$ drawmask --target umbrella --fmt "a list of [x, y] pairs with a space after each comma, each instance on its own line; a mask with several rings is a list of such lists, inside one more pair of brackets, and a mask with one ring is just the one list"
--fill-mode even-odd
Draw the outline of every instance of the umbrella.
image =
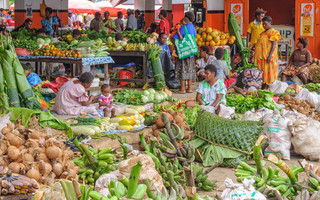
[[95, 3], [95, 4], [100, 7], [103, 12], [109, 11], [108, 12], [110, 13], [110, 17], [117, 17], [117, 13], [120, 11], [122, 12], [124, 16], [125, 16], [127, 12], [126, 9], [122, 8], [114, 8], [110, 2], [108, 1], [102, 1]]
[[68, 10], [77, 13], [87, 13], [94, 14], [96, 12], [102, 12], [101, 8], [94, 3], [90, 1], [86, 0], [68, 0]]

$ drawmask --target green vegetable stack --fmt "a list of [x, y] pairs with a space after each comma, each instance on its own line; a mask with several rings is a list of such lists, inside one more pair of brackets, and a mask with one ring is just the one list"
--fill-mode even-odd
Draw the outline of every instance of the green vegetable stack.
[[102, 175], [106, 173], [108, 173], [115, 170], [114, 164], [115, 156], [113, 151], [110, 147], [103, 150], [98, 149], [97, 153], [94, 149], [83, 144], [79, 144], [77, 138], [74, 142], [75, 146], [79, 149], [82, 154], [82, 157], [73, 159], [74, 163], [81, 168], [78, 172], [79, 177], [80, 181], [84, 181], [87, 184], [94, 185], [96, 180]]
[[148, 59], [151, 60], [151, 64], [156, 85], [156, 89], [159, 90], [165, 88], [166, 86], [164, 74], [162, 67], [161, 60], [160, 62], [159, 54], [161, 50], [161, 48], [153, 46], [153, 47], [150, 48], [148, 52]]
[[204, 173], [204, 168], [199, 166], [199, 164], [193, 164], [192, 167], [193, 175], [195, 179], [195, 184], [196, 182], [197, 187], [201, 188], [206, 191], [210, 191], [216, 186], [214, 181], [210, 181], [206, 179], [208, 179], [208, 175], [205, 171]]
[[[8, 103], [6, 98], [2, 99], [3, 103], [2, 104], [6, 106], [8, 105], [12, 107], [26, 107], [30, 109], [42, 109], [40, 102], [36, 99], [33, 91], [27, 79], [24, 71], [19, 60], [16, 55], [11, 36], [7, 38], [0, 34], [0, 47], [1, 45], [0, 51], [1, 55], [0, 60], [1, 65], [4, 79], [0, 79], [5, 81], [6, 88], [4, 88], [4, 93], [0, 94], [3, 96], [7, 95], [9, 98]], [[3, 92], [2, 88], [3, 86], [0, 87], [0, 92]]]

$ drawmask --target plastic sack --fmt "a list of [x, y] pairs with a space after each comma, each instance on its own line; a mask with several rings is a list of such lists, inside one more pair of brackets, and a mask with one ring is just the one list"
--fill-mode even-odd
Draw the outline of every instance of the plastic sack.
[[312, 101], [314, 102], [316, 111], [320, 111], [320, 95], [319, 95], [315, 92], [309, 92], [307, 89], [303, 88], [295, 97], [296, 99], [303, 100]]
[[218, 115], [218, 116], [228, 119], [232, 119], [234, 117], [235, 113], [235, 107], [230, 107], [223, 105], [225, 104], [220, 104], [220, 111]]
[[221, 196], [223, 200], [266, 200], [265, 196], [259, 192], [254, 189], [253, 183], [255, 182], [253, 178], [249, 180], [245, 178], [242, 183], [243, 184], [234, 184], [231, 179], [227, 178], [224, 183], [225, 187], [225, 188]]
[[[133, 78], [133, 73], [131, 71], [125, 70], [120, 70], [119, 73], [119, 78], [122, 79], [129, 79]], [[127, 85], [127, 82], [120, 82], [119, 85], [121, 87], [123, 87]]]
[[246, 121], [259, 121], [261, 120], [263, 116], [261, 115], [263, 114], [258, 111], [255, 112], [253, 108], [253, 110], [245, 112], [241, 120]]
[[291, 141], [294, 147], [295, 152], [302, 155], [306, 158], [313, 161], [319, 161], [320, 159], [320, 139], [319, 134], [320, 126], [320, 122], [315, 121], [308, 118], [298, 118], [293, 124], [289, 124], [288, 126], [291, 131], [292, 135]]
[[108, 196], [110, 194], [108, 188], [108, 184], [112, 181], [110, 180], [115, 180], [117, 184], [118, 180], [118, 175], [121, 175], [119, 171], [120, 170], [115, 170], [117, 171], [109, 172], [111, 173], [101, 175], [97, 181], [96, 182], [95, 187], [95, 191], [99, 192], [100, 193], [105, 196]]
[[1, 116], [0, 119], [1, 123], [0, 124], [0, 140], [3, 136], [1, 132], [3, 128], [7, 126], [7, 122], [8, 123], [12, 125], [13, 128], [14, 126], [14, 124], [9, 120], [11, 116], [11, 113], [8, 113], [8, 114]]
[[276, 94], [283, 94], [286, 90], [288, 86], [289, 85], [285, 82], [282, 82], [277, 80], [275, 81], [271, 84], [270, 83], [269, 90]]
[[164, 188], [163, 180], [162, 178], [156, 170], [155, 165], [151, 157], [145, 154], [140, 154], [140, 155], [132, 157], [132, 158], [122, 161], [119, 163], [118, 168], [121, 174], [124, 175], [130, 175], [131, 168], [136, 165], [139, 161], [142, 163], [142, 167], [140, 173], [139, 180], [145, 180], [149, 179], [149, 180], [153, 181], [154, 187], [160, 191], [162, 191], [162, 188]]
[[291, 135], [291, 133], [288, 127], [288, 123], [291, 121], [285, 117], [282, 116], [278, 110], [274, 110], [274, 114], [271, 116], [266, 116], [264, 119], [265, 123], [263, 133], [267, 135], [269, 141], [269, 145], [268, 146], [265, 150], [265, 154], [274, 153], [279, 153], [281, 154], [283, 159], [290, 160]]

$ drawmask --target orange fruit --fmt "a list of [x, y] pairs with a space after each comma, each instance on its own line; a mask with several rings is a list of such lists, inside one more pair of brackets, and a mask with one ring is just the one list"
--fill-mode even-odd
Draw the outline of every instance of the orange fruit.
[[201, 35], [197, 34], [196, 36], [196, 40], [197, 39], [201, 38]]
[[210, 42], [206, 42], [205, 45], [208, 46], [210, 45]]
[[212, 40], [213, 39], [211, 35], [208, 35], [206, 38], [207, 43], [208, 42]]
[[221, 41], [222, 40], [226, 39], [226, 36], [224, 34], [220, 36]]
[[212, 39], [210, 42], [210, 46], [215, 46], [215, 43]]
[[235, 36], [231, 36], [230, 39], [232, 39], [234, 42], [236, 40]]
[[213, 39], [215, 43], [216, 43], [220, 42], [220, 38], [218, 37], [214, 37]]
[[221, 41], [215, 43], [216, 46], [220, 46], [220, 42]]

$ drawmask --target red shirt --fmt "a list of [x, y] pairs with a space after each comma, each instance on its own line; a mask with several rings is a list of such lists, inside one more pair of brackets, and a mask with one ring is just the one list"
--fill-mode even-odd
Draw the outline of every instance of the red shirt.
[[6, 24], [7, 23], [9, 27], [14, 26], [15, 26], [15, 21], [12, 19], [10, 18], [6, 20]]
[[163, 32], [167, 35], [169, 35], [170, 25], [167, 19], [165, 18], [160, 21], [160, 25], [159, 29], [164, 31], [161, 32]]

